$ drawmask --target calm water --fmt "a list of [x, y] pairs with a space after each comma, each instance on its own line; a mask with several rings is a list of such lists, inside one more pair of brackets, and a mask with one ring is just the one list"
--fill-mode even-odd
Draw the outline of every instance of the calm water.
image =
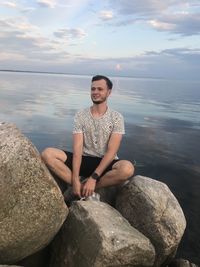
[[[177, 255], [200, 264], [200, 181], [200, 101], [200, 82], [188, 82], [153, 79], [119, 78], [113, 78], [114, 88], [108, 104], [123, 114], [125, 119], [126, 132], [120, 150], [119, 156], [130, 160], [137, 159], [137, 174], [145, 175], [164, 182], [168, 185], [181, 204], [187, 220], [187, 227]], [[64, 149], [71, 149], [72, 138], [71, 134], [73, 114], [79, 109], [91, 105], [90, 98], [90, 77], [82, 76], [43, 74], [17, 73], [0, 72], [0, 121], [14, 122], [20, 128], [24, 134], [30, 138], [39, 151], [48, 146], [53, 146]]]

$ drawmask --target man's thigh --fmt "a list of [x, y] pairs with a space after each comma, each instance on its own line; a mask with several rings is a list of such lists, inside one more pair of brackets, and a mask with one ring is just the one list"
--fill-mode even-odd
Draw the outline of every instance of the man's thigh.
[[[93, 173], [99, 164], [101, 160], [101, 158], [88, 156], [82, 156], [82, 160], [80, 168], [80, 176], [87, 178]], [[64, 151], [67, 157], [67, 161], [66, 159], [65, 163], [70, 170], [72, 170], [73, 154], [73, 153], [68, 151]]]
[[[96, 169], [100, 163], [102, 159], [102, 158], [90, 156], [82, 156], [82, 160], [80, 170], [80, 176], [82, 176], [86, 178], [90, 177], [92, 174]], [[64, 151], [67, 156], [67, 161], [66, 159], [65, 163], [72, 171], [72, 167], [73, 153], [66, 151]], [[118, 158], [117, 160], [113, 160], [104, 171], [101, 175], [102, 177], [106, 172], [111, 171], [114, 164], [119, 161]]]

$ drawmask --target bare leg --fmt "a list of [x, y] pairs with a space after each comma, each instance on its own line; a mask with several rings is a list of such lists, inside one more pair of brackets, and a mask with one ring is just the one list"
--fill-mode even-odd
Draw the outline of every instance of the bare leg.
[[102, 177], [101, 178], [99, 182], [97, 183], [96, 188], [98, 188], [110, 186], [119, 184], [124, 182], [134, 174], [134, 167], [130, 161], [124, 160], [120, 160], [113, 165], [112, 170], [108, 172]]
[[41, 153], [41, 157], [44, 162], [51, 171], [52, 171], [64, 181], [67, 183], [71, 184], [72, 182], [72, 175], [71, 170], [63, 163], [66, 161], [67, 157], [65, 153], [63, 151], [56, 148], [47, 148]]

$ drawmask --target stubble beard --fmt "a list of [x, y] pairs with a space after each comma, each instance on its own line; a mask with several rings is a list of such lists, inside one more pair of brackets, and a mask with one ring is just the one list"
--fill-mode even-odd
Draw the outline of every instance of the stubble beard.
[[92, 99], [92, 102], [97, 105], [101, 104], [105, 102], [107, 98], [103, 98], [105, 99], [95, 101], [95, 100]]

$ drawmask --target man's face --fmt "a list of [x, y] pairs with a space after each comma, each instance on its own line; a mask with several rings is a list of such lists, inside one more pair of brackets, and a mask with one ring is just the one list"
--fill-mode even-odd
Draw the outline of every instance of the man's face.
[[100, 80], [92, 82], [91, 89], [91, 98], [94, 104], [100, 104], [106, 101], [108, 97], [109, 96], [111, 91], [108, 87], [105, 80], [103, 79], [101, 80]]

